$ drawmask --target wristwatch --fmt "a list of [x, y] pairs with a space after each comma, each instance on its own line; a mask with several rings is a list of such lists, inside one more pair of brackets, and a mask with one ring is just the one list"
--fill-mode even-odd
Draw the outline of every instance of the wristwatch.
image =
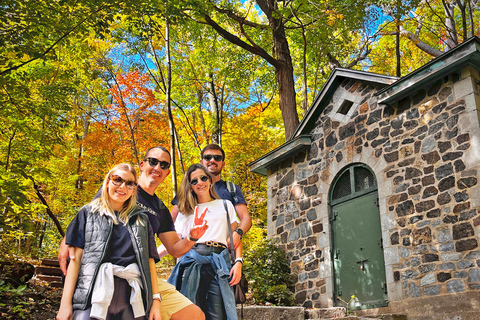
[[240, 236], [241, 238], [244, 234], [243, 230], [239, 228], [238, 228], [233, 231], [237, 232]]
[[153, 294], [153, 300], [157, 300], [161, 302], [162, 302], [162, 299], [160, 293], [155, 293], [157, 294]]
[[199, 238], [194, 238], [190, 236], [190, 233], [187, 237], [188, 240], [190, 241], [194, 241], [195, 242], [199, 240]]
[[238, 262], [242, 263], [243, 266], [244, 261], [243, 263], [243, 258], [241, 257], [239, 257], [235, 259], [235, 263]]

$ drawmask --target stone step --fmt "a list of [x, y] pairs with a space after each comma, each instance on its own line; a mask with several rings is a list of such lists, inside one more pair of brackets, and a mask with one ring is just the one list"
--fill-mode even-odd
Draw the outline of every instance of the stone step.
[[50, 282], [62, 282], [62, 277], [58, 276], [54, 276], [46, 275], [37, 274], [36, 277], [36, 279], [43, 281]]
[[37, 274], [55, 276], [62, 276], [63, 274], [60, 268], [49, 267], [43, 266], [38, 266], [40, 267], [36, 267], [35, 272]]
[[331, 308], [327, 308], [309, 309], [305, 309], [305, 319], [325, 319], [334, 318], [345, 317], [347, 314], [346, 309], [342, 307], [333, 307]]
[[458, 312], [446, 313], [444, 313], [440, 315], [426, 316], [427, 315], [409, 317], [408, 320], [478, 320], [480, 319], [480, 315], [478, 311], [467, 311], [465, 310], [461, 311], [459, 310]]
[[[308, 320], [331, 320], [329, 319], [336, 320], [372, 320], [376, 319], [389, 320], [407, 320], [407, 316], [398, 314], [387, 314], [375, 316], [363, 316], [345, 315], [347, 314], [340, 315], [336, 315], [329, 317], [328, 315], [335, 311], [327, 309], [336, 309], [334, 308], [328, 308], [326, 309], [320, 309], [306, 310], [306, 315], [305, 319]], [[307, 318], [307, 311], [317, 311], [316, 314], [320, 314], [323, 316], [317, 317], [312, 317], [310, 316], [316, 312], [310, 313]], [[344, 312], [346, 312], [345, 310], [344, 308]]]
[[45, 266], [60, 267], [58, 259], [54, 259], [52, 258], [50, 259], [42, 259], [41, 262], [42, 265]]

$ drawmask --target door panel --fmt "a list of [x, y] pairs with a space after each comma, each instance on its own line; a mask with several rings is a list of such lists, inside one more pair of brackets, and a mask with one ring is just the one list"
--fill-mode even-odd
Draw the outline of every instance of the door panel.
[[[359, 309], [377, 307], [385, 305], [387, 301], [384, 260], [382, 244], [382, 239], [379, 210], [376, 204], [377, 200], [377, 191], [338, 204], [332, 207], [332, 217], [333, 253], [335, 284], [335, 295], [348, 302], [353, 294], [357, 299], [355, 307]], [[342, 302], [337, 305], [344, 305]]]

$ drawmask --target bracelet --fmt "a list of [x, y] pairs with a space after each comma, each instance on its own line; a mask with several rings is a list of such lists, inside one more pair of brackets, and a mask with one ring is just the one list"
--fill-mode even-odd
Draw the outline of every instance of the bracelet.
[[157, 300], [161, 302], [162, 302], [162, 299], [160, 293], [155, 293], [157, 294], [153, 294], [153, 300]]
[[190, 236], [190, 233], [187, 238], [189, 241], [194, 241], [195, 242], [199, 240], [199, 238], [194, 238]]

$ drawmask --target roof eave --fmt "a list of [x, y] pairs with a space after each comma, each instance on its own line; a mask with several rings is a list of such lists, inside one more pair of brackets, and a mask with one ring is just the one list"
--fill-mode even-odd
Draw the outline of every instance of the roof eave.
[[301, 135], [288, 141], [284, 144], [259, 158], [252, 162], [248, 164], [252, 172], [265, 176], [267, 176], [268, 172], [268, 168], [307, 149], [311, 147], [311, 135]]
[[429, 83], [431, 83], [451, 73], [455, 70], [459, 70], [467, 65], [471, 65], [477, 67], [480, 65], [480, 39], [475, 36], [460, 45], [428, 63], [420, 68], [380, 91], [376, 94], [378, 98], [378, 103], [389, 105], [406, 97], [412, 93], [412, 91]]

